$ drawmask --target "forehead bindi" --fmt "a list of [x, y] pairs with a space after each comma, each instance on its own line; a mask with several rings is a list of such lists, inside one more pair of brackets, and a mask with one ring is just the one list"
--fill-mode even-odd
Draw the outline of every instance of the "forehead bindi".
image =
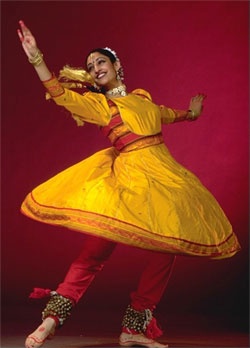
[[96, 52], [92, 53], [91, 53], [87, 60], [87, 65], [92, 64], [93, 64], [100, 59], [105, 59], [105, 60], [108, 58], [100, 53]]

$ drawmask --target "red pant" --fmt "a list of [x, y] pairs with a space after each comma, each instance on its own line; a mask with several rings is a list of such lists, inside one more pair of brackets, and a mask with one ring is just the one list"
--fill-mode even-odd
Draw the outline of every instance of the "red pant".
[[[100, 238], [88, 236], [86, 239], [83, 250], [77, 259], [72, 263], [64, 280], [58, 287], [56, 291], [63, 296], [72, 299], [76, 303], [79, 301], [93, 280], [98, 271], [102, 269], [105, 261], [109, 258], [116, 246], [116, 243]], [[148, 263], [141, 276], [137, 290], [131, 293], [131, 305], [134, 309], [139, 310], [148, 309], [153, 310], [160, 300], [166, 287], [171, 274], [175, 258], [175, 256], [170, 254], [154, 252], [145, 250], [145, 253], [148, 253]]]

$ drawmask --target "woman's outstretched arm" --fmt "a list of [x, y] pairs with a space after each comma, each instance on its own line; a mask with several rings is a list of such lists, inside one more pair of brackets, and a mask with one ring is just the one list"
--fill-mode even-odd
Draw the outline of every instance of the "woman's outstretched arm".
[[36, 41], [30, 30], [27, 27], [21, 19], [19, 22], [20, 27], [17, 31], [19, 37], [22, 44], [23, 49], [27, 56], [29, 61], [34, 67], [41, 81], [46, 81], [52, 78], [52, 74], [48, 68], [43, 58], [43, 56], [40, 50], [38, 49]]
[[179, 110], [171, 108], [169, 108], [163, 105], [160, 105], [160, 109], [162, 118], [162, 123], [170, 123], [188, 120], [193, 121], [197, 119], [201, 115], [203, 108], [203, 102], [207, 95], [201, 94], [200, 93], [193, 97], [192, 97], [189, 104], [189, 108], [186, 110]]

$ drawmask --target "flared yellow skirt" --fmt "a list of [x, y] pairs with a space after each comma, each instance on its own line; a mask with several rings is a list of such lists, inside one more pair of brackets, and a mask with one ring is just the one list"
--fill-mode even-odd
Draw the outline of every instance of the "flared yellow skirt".
[[217, 201], [209, 191], [204, 187], [196, 176], [174, 160], [164, 143], [127, 153], [119, 153], [112, 147], [98, 152], [93, 155], [61, 172], [36, 188], [27, 195], [20, 210], [29, 217], [44, 223], [64, 226], [70, 229], [141, 248], [171, 253], [218, 258], [230, 257], [240, 250], [240, 246], [231, 225]]

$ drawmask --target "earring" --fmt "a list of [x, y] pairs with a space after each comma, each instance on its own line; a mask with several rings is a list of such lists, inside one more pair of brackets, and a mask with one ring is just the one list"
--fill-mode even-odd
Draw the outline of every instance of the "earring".
[[119, 73], [119, 69], [116, 73], [116, 78], [119, 82], [121, 79], [121, 77]]
[[124, 68], [120, 67], [117, 72], [117, 77], [116, 75], [117, 79], [118, 80], [124, 80], [124, 76], [123, 69]]

